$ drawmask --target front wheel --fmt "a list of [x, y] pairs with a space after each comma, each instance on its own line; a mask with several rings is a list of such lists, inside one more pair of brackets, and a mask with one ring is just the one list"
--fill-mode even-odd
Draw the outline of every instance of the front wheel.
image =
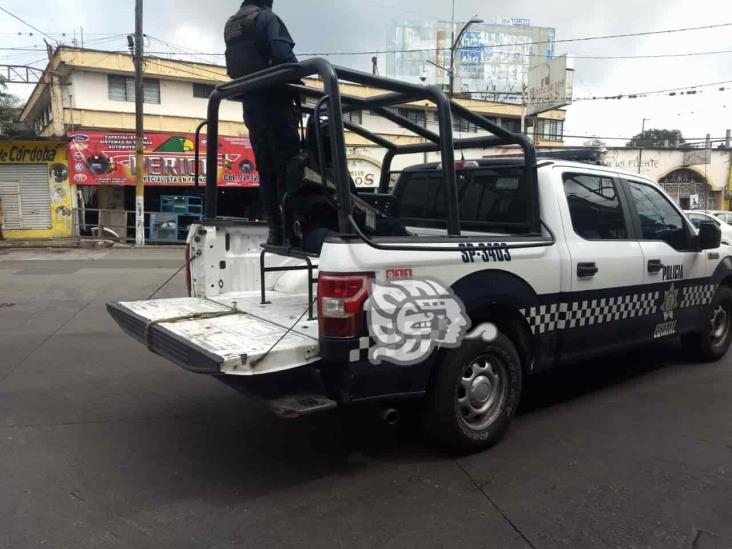
[[480, 339], [464, 341], [460, 348], [443, 351], [425, 405], [424, 422], [425, 432], [441, 444], [457, 450], [474, 451], [492, 446], [502, 437], [514, 416], [520, 399], [522, 384], [522, 375], [520, 358], [513, 343], [499, 331], [496, 339], [489, 343]]
[[732, 289], [720, 285], [709, 307], [705, 310], [704, 323], [701, 331], [686, 335], [681, 338], [683, 348], [689, 354], [692, 359], [707, 362], [717, 360], [725, 355], [732, 342]]

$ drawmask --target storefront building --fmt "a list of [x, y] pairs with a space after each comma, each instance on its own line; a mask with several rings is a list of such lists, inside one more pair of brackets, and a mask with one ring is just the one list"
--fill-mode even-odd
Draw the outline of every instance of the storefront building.
[[73, 236], [73, 196], [69, 179], [66, 140], [52, 139], [35, 139], [33, 140], [20, 140], [0, 141], [0, 196], [4, 225], [2, 231], [5, 239], [67, 238]]
[[[121, 239], [130, 237], [137, 170], [135, 149], [135, 135], [128, 131], [70, 131], [68, 147], [70, 180], [77, 187], [79, 208], [80, 230], [83, 234], [86, 225], [94, 226], [100, 223], [109, 235]], [[204, 210], [204, 191], [207, 180], [207, 137], [201, 136], [199, 158], [195, 157], [195, 134], [148, 133], [144, 137], [144, 165], [142, 169], [145, 192], [147, 238], [152, 241], [179, 241], [183, 239], [190, 223], [200, 219]], [[254, 155], [249, 139], [241, 137], [220, 137], [218, 143], [219, 156], [217, 185], [222, 199], [222, 211], [240, 219], [255, 220], [261, 216], [255, 194], [259, 184], [259, 176], [255, 168]], [[178, 238], [172, 238], [171, 230]]]

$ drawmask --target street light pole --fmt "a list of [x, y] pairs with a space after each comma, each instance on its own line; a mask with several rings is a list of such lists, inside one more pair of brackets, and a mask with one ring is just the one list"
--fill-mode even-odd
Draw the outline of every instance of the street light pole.
[[642, 129], [639, 141], [639, 147], [638, 170], [638, 174], [642, 173], [641, 172], [641, 168], [643, 148], [643, 141], [645, 130], [645, 125], [646, 121], [652, 120], [649, 118], [642, 118]]
[[452, 39], [452, 45], [450, 53], [450, 63], [448, 71], [449, 79], [449, 97], [452, 98], [454, 94], [454, 88], [455, 72], [454, 68], [455, 60], [455, 54], [458, 46], [463, 36], [470, 26], [474, 24], [480, 24], [484, 22], [482, 19], [474, 18], [470, 20], [463, 26], [456, 39], [454, 35], [454, 1], [453, 3], [453, 16], [451, 41]]
[[135, 207], [136, 247], [143, 247], [145, 243], [144, 200], [144, 109], [143, 60], [143, 0], [135, 0], [135, 44], [134, 57], [135, 79], [136, 147], [136, 193]]

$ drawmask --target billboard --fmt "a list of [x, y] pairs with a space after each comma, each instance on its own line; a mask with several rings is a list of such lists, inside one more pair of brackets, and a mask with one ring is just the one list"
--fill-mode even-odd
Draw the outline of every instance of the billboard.
[[[84, 131], [69, 133], [68, 153], [70, 180], [75, 185], [89, 185], [134, 186], [137, 171], [134, 134], [125, 132]], [[194, 134], [146, 133], [144, 137], [145, 148], [143, 173], [145, 186], [194, 186], [195, 167]], [[253, 151], [249, 139], [236, 137], [220, 137], [218, 147], [219, 156], [217, 186], [222, 187], [255, 187], [259, 185], [259, 176], [256, 170]], [[199, 161], [200, 184], [205, 184], [207, 170], [206, 147], [207, 141], [205, 136], [201, 136], [201, 157]]]
[[534, 66], [529, 70], [528, 81], [528, 104], [527, 115], [533, 115], [572, 104], [574, 70], [568, 66], [568, 60], [566, 54], [543, 64]]
[[[497, 24], [472, 24], [463, 36], [455, 51], [455, 92], [470, 93], [473, 98], [519, 103], [529, 68], [553, 58], [555, 47], [555, 29], [545, 27], [532, 27], [528, 19], [508, 19], [500, 18]], [[447, 71], [436, 66], [449, 67], [451, 54], [451, 38], [465, 23], [457, 21], [454, 28], [450, 22], [434, 21], [394, 21], [390, 24], [388, 47], [389, 52], [386, 56], [387, 76], [421, 85], [423, 76], [427, 84], [446, 85], [449, 79]]]

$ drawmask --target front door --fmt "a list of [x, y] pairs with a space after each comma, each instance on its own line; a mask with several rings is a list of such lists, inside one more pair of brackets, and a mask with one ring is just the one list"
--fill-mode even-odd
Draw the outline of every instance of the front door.
[[694, 233], [683, 215], [657, 187], [647, 182], [625, 180], [624, 184], [630, 199], [633, 220], [643, 254], [643, 266], [645, 283], [656, 299], [657, 309], [648, 319], [645, 331], [649, 339], [659, 339], [689, 332], [698, 328], [703, 307], [711, 300], [714, 289], [709, 280], [709, 253], [694, 250]]
[[562, 176], [567, 207], [561, 208], [571, 265], [569, 291], [563, 292], [561, 307], [565, 310], [560, 343], [560, 355], [570, 360], [614, 350], [633, 344], [639, 337], [637, 327], [640, 316], [649, 305], [650, 297], [643, 290], [643, 257], [639, 242], [631, 238], [631, 219], [625, 195], [619, 191], [617, 182], [602, 172], [564, 172]]

